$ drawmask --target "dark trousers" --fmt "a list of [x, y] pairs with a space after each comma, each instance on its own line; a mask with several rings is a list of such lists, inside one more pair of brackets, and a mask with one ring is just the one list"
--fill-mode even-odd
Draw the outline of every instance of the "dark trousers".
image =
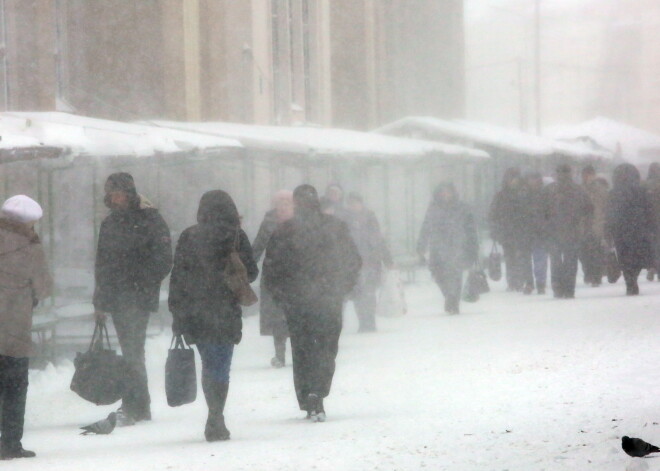
[[585, 282], [589, 283], [600, 284], [602, 281], [605, 258], [604, 250], [601, 244], [600, 239], [592, 235], [589, 235], [584, 238], [581, 244], [580, 251], [580, 260], [584, 274]]
[[127, 385], [127, 391], [122, 399], [122, 410], [136, 420], [151, 419], [150, 404], [150, 399], [145, 361], [145, 347], [147, 327], [150, 313], [134, 310], [124, 312], [112, 314], [113, 323], [117, 334], [123, 357], [132, 369], [130, 384]]
[[577, 244], [567, 243], [556, 243], [551, 245], [550, 251], [551, 273], [551, 281], [553, 292], [556, 297], [573, 297], [575, 293], [576, 280], [578, 264], [578, 254], [579, 248]]
[[[320, 325], [308, 318], [319, 314], [313, 312], [302, 321], [297, 314], [298, 319], [289, 322], [289, 326], [293, 364], [294, 385], [300, 409], [305, 411], [306, 401], [309, 394], [315, 394], [322, 399], [329, 395], [335, 370], [335, 362], [338, 351], [338, 344], [341, 331], [341, 321], [337, 320], [329, 323], [333, 325]], [[341, 312], [336, 314], [340, 318]]]
[[374, 332], [376, 329], [376, 322], [375, 315], [377, 303], [376, 291], [376, 287], [367, 286], [363, 286], [359, 291], [352, 296], [352, 298], [357, 316], [359, 321], [359, 332]]
[[213, 344], [203, 343], [198, 343], [197, 346], [202, 362], [202, 376], [216, 383], [228, 384], [230, 379], [230, 370], [233, 356], [234, 344], [228, 343]]
[[507, 244], [502, 245], [506, 271], [507, 287], [512, 290], [522, 290], [524, 283], [525, 269], [527, 256], [530, 252], [519, 244]]
[[24, 422], [28, 384], [28, 374], [29, 358], [17, 358], [0, 355], [0, 400], [2, 404], [2, 418], [0, 442], [3, 449], [13, 449], [21, 446], [21, 441], [23, 436]]
[[462, 290], [462, 278], [463, 274], [461, 269], [449, 264], [439, 264], [431, 267], [431, 273], [436, 283], [439, 287], [445, 299], [445, 311], [448, 312], [452, 311], [459, 312], [460, 299]]

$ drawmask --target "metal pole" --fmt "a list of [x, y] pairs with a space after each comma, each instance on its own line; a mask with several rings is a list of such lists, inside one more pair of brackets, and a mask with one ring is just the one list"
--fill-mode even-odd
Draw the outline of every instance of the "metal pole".
[[10, 91], [8, 66], [8, 59], [7, 28], [6, 9], [5, 0], [0, 0], [0, 10], [2, 30], [2, 53], [3, 77], [4, 111], [10, 111]]
[[540, 13], [541, 7], [541, 0], [535, 0], [535, 81], [536, 115], [536, 130], [539, 135], [542, 133], [542, 116], [541, 93], [541, 43], [540, 39], [541, 25], [541, 17]]

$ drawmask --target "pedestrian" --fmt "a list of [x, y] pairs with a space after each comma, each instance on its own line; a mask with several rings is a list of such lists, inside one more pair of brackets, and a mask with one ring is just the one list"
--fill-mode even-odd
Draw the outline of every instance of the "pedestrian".
[[[660, 228], [660, 163], [655, 162], [650, 165], [647, 179], [645, 183], [645, 187], [648, 193], [653, 209], [653, 213], [655, 217], [655, 223], [657, 228]], [[648, 281], [653, 281], [656, 275], [660, 281], [660, 235], [657, 234], [653, 245], [654, 257], [654, 262], [652, 267], [648, 270], [647, 277]]]
[[120, 172], [109, 175], [105, 184], [105, 203], [111, 212], [103, 221], [100, 228], [95, 265], [95, 280], [96, 284], [93, 301], [96, 320], [104, 322], [109, 312], [117, 334], [123, 357], [130, 366], [131, 370], [127, 380], [127, 390], [123, 397], [121, 406], [117, 412], [117, 426], [131, 425], [138, 421], [151, 420], [150, 398], [145, 360], [145, 346], [147, 329], [150, 313], [158, 310], [161, 281], [170, 273], [172, 262], [172, 252], [169, 228], [157, 209], [138, 194], [133, 177], [128, 173]]
[[[284, 367], [286, 363], [286, 344], [289, 334], [284, 312], [273, 300], [269, 292], [262, 282], [260, 289], [260, 332], [262, 336], [273, 336], [275, 355], [271, 360], [271, 366], [278, 368]], [[259, 262], [266, 249], [269, 240], [276, 228], [283, 223], [293, 217], [293, 193], [288, 190], [281, 190], [274, 195], [272, 209], [266, 213], [252, 246], [255, 261]]]
[[653, 212], [653, 207], [645, 189], [641, 185], [641, 177], [637, 168], [630, 164], [621, 164], [614, 169], [613, 176], [613, 188], [610, 192], [607, 203], [606, 216], [606, 233], [613, 243], [616, 250], [617, 256], [625, 281], [627, 295], [639, 295], [639, 287], [637, 281], [640, 271], [644, 268], [651, 268], [653, 261], [653, 252], [652, 245], [657, 235], [657, 227]]
[[52, 283], [42, 245], [34, 229], [35, 223], [42, 217], [43, 211], [38, 203], [25, 195], [17, 195], [4, 202], [0, 214], [0, 399], [2, 418], [0, 442], [0, 458], [6, 460], [17, 458], [29, 458], [37, 455], [32, 451], [25, 450], [22, 445], [28, 383], [29, 356], [33, 353], [31, 334], [33, 310], [39, 302], [51, 295]]
[[593, 206], [586, 192], [572, 180], [572, 168], [566, 164], [562, 164], [557, 167], [556, 174], [556, 181], [545, 188], [543, 198], [543, 214], [551, 265], [551, 281], [554, 297], [566, 299], [575, 298], [575, 291], [579, 250], [585, 229], [593, 212]]
[[376, 332], [375, 316], [377, 300], [376, 293], [381, 284], [383, 267], [391, 268], [393, 264], [392, 258], [374, 212], [366, 208], [362, 196], [352, 191], [347, 198], [347, 223], [351, 234], [362, 260], [362, 266], [357, 283], [350, 296], [354, 304], [359, 322], [358, 333]]
[[580, 252], [580, 258], [584, 274], [584, 282], [595, 287], [601, 285], [605, 264], [605, 241], [604, 237], [605, 209], [608, 196], [609, 185], [605, 179], [597, 175], [595, 168], [591, 165], [587, 165], [582, 171], [582, 183], [593, 207], [593, 212], [586, 226], [581, 243]]
[[210, 442], [230, 439], [230, 433], [225, 424], [224, 411], [229, 389], [230, 371], [234, 348], [242, 339], [242, 311], [237, 298], [230, 288], [225, 272], [231, 253], [236, 251], [246, 269], [249, 283], [254, 281], [259, 273], [247, 235], [240, 227], [239, 215], [234, 202], [228, 193], [220, 190], [206, 192], [201, 198], [197, 215], [198, 224], [188, 228], [182, 233], [177, 244], [170, 284], [168, 304], [173, 316], [172, 328], [174, 335], [183, 335], [187, 343], [196, 345], [202, 360], [202, 387], [209, 411], [204, 432], [206, 440]]
[[504, 174], [502, 188], [495, 196], [490, 208], [489, 219], [492, 239], [502, 246], [506, 270], [507, 291], [522, 291], [524, 286], [525, 256], [524, 240], [526, 229], [524, 225], [526, 208], [523, 193], [521, 174], [519, 168], [508, 168]]
[[548, 256], [545, 237], [542, 200], [544, 184], [542, 175], [536, 171], [525, 176], [524, 186], [525, 216], [524, 224], [525, 230], [523, 234], [523, 246], [525, 262], [523, 272], [525, 283], [523, 290], [524, 294], [531, 294], [535, 287], [538, 294], [542, 296], [546, 292]]
[[318, 194], [312, 185], [300, 185], [294, 192], [295, 217], [277, 228], [269, 242], [263, 267], [265, 284], [277, 304], [284, 309], [290, 333], [293, 361], [294, 384], [300, 409], [307, 411], [307, 417], [314, 421], [325, 421], [326, 412], [323, 401], [329, 394], [335, 369], [335, 361], [338, 351], [338, 343], [342, 327], [342, 308], [344, 302], [356, 283], [361, 265], [360, 256], [346, 224], [334, 216], [322, 214]]
[[478, 262], [478, 242], [476, 228], [473, 215], [467, 205], [460, 201], [454, 185], [450, 183], [444, 183], [437, 186], [423, 223], [418, 241], [417, 250], [421, 259], [425, 260], [427, 250], [429, 254], [428, 264], [432, 275], [439, 287], [445, 298], [445, 312], [449, 314], [459, 314], [463, 271]]

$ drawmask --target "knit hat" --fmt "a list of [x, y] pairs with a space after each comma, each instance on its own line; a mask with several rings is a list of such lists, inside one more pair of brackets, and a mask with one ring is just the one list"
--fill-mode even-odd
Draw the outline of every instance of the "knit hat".
[[110, 175], [107, 179], [105, 186], [106, 191], [110, 192], [113, 191], [121, 191], [135, 196], [137, 192], [134, 180], [131, 174], [124, 172], [118, 172]]
[[1, 213], [4, 218], [25, 224], [37, 221], [43, 216], [43, 211], [40, 205], [35, 201], [29, 197], [24, 195], [17, 195], [6, 200], [2, 206]]

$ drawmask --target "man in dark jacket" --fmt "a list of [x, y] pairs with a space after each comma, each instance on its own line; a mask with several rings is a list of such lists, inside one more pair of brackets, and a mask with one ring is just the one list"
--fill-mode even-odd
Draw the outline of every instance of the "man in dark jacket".
[[381, 232], [378, 221], [374, 213], [365, 207], [362, 197], [356, 193], [350, 193], [347, 198], [348, 208], [346, 221], [353, 239], [362, 259], [362, 266], [358, 282], [351, 295], [359, 321], [359, 333], [376, 332], [375, 314], [377, 301], [376, 292], [381, 283], [383, 265], [390, 268], [393, 263], [387, 244]]
[[111, 314], [124, 359], [129, 363], [133, 371], [127, 376], [131, 378], [120, 409], [120, 423], [126, 425], [138, 420], [151, 420], [150, 403], [145, 362], [145, 346], [147, 326], [150, 313], [158, 310], [161, 281], [169, 274], [172, 263], [171, 241], [169, 228], [157, 210], [142, 204], [132, 176], [127, 173], [116, 173], [109, 176], [105, 185], [105, 202], [111, 211], [101, 224], [95, 266], [95, 277], [96, 285], [93, 302], [98, 320], [105, 320], [106, 312]]
[[323, 400], [329, 393], [335, 369], [335, 361], [338, 350], [338, 342], [342, 327], [342, 306], [346, 298], [355, 285], [361, 265], [360, 256], [345, 223], [333, 216], [322, 213], [316, 189], [309, 185], [301, 185], [294, 192], [295, 217], [277, 228], [269, 242], [263, 268], [264, 281], [275, 301], [284, 309], [291, 337], [293, 360], [294, 383], [300, 409], [308, 411], [308, 417], [316, 422], [325, 420]]
[[492, 203], [489, 216], [492, 239], [502, 246], [506, 269], [507, 287], [508, 291], [523, 291], [524, 275], [526, 259], [526, 252], [523, 240], [527, 231], [525, 225], [525, 213], [528, 207], [524, 201], [522, 180], [519, 168], [510, 168], [505, 172], [501, 190], [496, 194]]
[[478, 242], [476, 228], [473, 216], [467, 205], [460, 201], [452, 183], [439, 184], [434, 192], [433, 199], [427, 211], [419, 237], [417, 249], [420, 258], [425, 259], [426, 252], [429, 251], [429, 268], [434, 279], [440, 288], [445, 298], [445, 313], [458, 315], [462, 288], [462, 278], [464, 270], [478, 261]]
[[551, 281], [553, 292], [555, 298], [574, 298], [578, 263], [578, 255], [581, 241], [593, 210], [593, 206], [586, 192], [572, 180], [572, 171], [570, 166], [563, 164], [557, 167], [556, 176], [556, 181], [545, 188], [543, 202], [543, 211], [551, 264]]

